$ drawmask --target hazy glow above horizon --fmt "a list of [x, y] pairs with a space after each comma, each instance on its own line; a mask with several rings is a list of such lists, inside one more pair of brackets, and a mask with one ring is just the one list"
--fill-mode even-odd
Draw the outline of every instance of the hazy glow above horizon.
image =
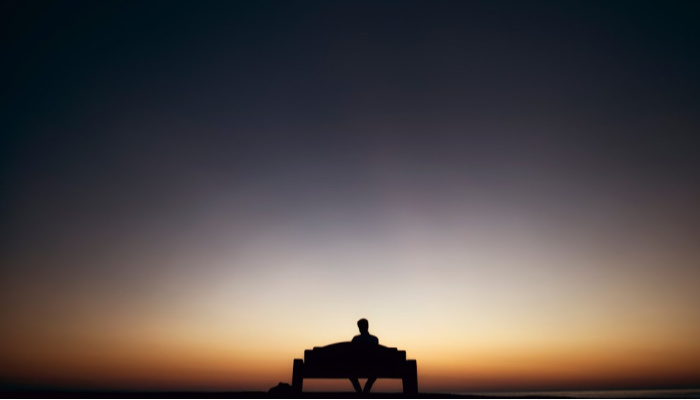
[[[692, 265], [695, 255], [692, 248], [676, 241], [676, 252], [667, 254], [669, 246], [647, 230], [624, 231], [624, 214], [614, 221], [586, 221], [565, 230], [556, 221], [491, 203], [470, 204], [449, 199], [452, 209], [433, 198], [433, 207], [406, 209], [403, 194], [371, 213], [379, 218], [330, 218], [326, 225], [311, 216], [280, 218], [281, 225], [224, 225], [220, 220], [185, 245], [156, 247], [157, 253], [138, 254], [146, 247], [132, 242], [118, 247], [121, 258], [111, 261], [110, 270], [37, 282], [29, 275], [7, 292], [14, 318], [6, 358], [25, 366], [14, 370], [19, 378], [41, 366], [42, 379], [74, 382], [130, 382], [134, 385], [197, 388], [263, 389], [289, 378], [292, 358], [301, 356], [304, 349], [349, 339], [355, 332], [354, 321], [365, 316], [383, 344], [408, 350], [409, 357], [418, 359], [423, 388], [472, 390], [514, 386], [575, 385], [586, 375], [592, 382], [612, 380], [611, 376], [655, 376], [664, 371], [675, 371], [677, 377], [692, 376], [700, 352], [697, 286], [700, 280]], [[93, 378], [83, 381], [74, 373], [84, 369]], [[210, 222], [224, 209], [208, 209]], [[206, 238], [219, 234], [215, 249]], [[468, 376], [479, 376], [479, 381], [461, 382]], [[327, 388], [326, 383], [312, 383], [310, 387]], [[74, 262], [69, 254], [59, 265]], [[638, 227], [654, 221], [634, 221]], [[100, 256], [80, 262], [99, 262]]]

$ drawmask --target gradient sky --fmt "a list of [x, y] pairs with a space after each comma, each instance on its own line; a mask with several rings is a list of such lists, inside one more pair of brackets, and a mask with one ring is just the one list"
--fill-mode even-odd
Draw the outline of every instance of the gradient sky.
[[[393, 2], [9, 1], [0, 10], [1, 126], [0, 269], [0, 380], [6, 384], [109, 388], [263, 390], [291, 379], [292, 360], [308, 348], [351, 339], [357, 318], [365, 317], [382, 344], [403, 349], [418, 362], [420, 391], [700, 387], [700, 145], [700, 31], [698, 2], [594, 1]], [[352, 389], [348, 381], [307, 381], [308, 389]], [[401, 382], [379, 380], [377, 390], [398, 390]]]

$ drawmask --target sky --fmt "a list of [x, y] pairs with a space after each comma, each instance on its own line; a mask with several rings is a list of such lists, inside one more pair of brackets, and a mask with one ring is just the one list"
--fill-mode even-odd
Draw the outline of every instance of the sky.
[[[700, 148], [695, 137], [700, 130], [700, 8], [697, 2], [423, 1], [245, 2], [109, 1], [8, 1], [0, 12], [0, 138], [0, 322], [0, 383], [11, 386], [183, 390], [264, 390], [291, 379], [292, 361], [309, 348], [352, 339], [363, 316], [382, 345], [400, 348], [417, 361], [420, 392], [700, 387], [700, 179]], [[349, 381], [309, 380], [307, 390], [352, 390]], [[400, 390], [400, 380], [378, 380], [376, 390]]]

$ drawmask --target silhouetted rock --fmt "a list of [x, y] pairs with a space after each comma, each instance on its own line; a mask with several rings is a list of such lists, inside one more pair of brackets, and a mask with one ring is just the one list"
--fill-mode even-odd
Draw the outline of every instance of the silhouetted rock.
[[270, 395], [284, 397], [290, 397], [293, 393], [291, 384], [280, 382], [278, 385], [269, 389], [268, 392]]

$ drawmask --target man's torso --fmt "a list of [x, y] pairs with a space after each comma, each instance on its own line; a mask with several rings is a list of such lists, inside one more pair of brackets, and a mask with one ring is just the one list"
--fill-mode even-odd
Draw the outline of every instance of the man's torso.
[[356, 335], [352, 340], [353, 343], [360, 343], [373, 344], [377, 345], [379, 344], [378, 339], [377, 337], [372, 335], [368, 333], [369, 334], [366, 334]]

